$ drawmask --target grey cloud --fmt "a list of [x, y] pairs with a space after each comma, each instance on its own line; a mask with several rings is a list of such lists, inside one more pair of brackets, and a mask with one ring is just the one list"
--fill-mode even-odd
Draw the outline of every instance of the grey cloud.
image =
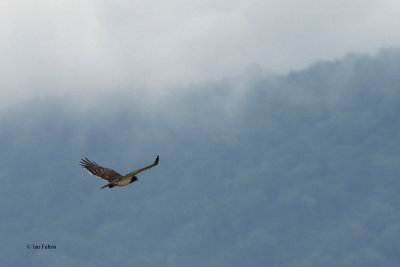
[[384, 1], [376, 2], [354, 1], [347, 3], [333, 1], [320, 2], [309, 0], [295, 3], [291, 1], [220, 1], [193, 3], [182, 1], [107, 1], [84, 3], [78, 1], [54, 2], [49, 1], [21, 2], [5, 1], [1, 10], [1, 50], [2, 64], [1, 79], [3, 83], [1, 90], [2, 105], [9, 105], [38, 94], [42, 95], [84, 92], [114, 91], [127, 86], [138, 92], [144, 91], [150, 95], [157, 95], [162, 91], [171, 92], [171, 88], [236, 75], [252, 64], [257, 64], [267, 71], [282, 72], [301, 68], [319, 59], [333, 59], [350, 51], [372, 53], [383, 47], [399, 45], [399, 15], [396, 1]]

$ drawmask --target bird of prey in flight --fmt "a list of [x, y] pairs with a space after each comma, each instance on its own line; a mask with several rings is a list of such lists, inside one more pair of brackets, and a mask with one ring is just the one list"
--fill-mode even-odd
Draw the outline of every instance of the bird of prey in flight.
[[109, 182], [105, 185], [100, 188], [101, 189], [107, 187], [111, 188], [115, 186], [125, 186], [138, 180], [139, 179], [135, 176], [139, 173], [143, 171], [158, 165], [159, 160], [159, 156], [157, 154], [156, 160], [151, 164], [147, 166], [133, 171], [123, 176], [115, 171], [111, 169], [106, 168], [99, 165], [97, 163], [86, 158], [85, 159], [81, 159], [80, 163], [82, 167], [86, 169], [91, 174], [99, 177]]

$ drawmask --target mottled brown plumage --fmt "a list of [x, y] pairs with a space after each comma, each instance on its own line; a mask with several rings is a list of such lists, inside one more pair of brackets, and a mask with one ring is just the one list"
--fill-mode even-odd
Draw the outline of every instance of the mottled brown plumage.
[[87, 169], [90, 174], [97, 176], [109, 182], [115, 182], [121, 179], [123, 176], [115, 171], [111, 169], [103, 167], [99, 165], [95, 162], [85, 158], [86, 159], [81, 159], [81, 166], [86, 169]]

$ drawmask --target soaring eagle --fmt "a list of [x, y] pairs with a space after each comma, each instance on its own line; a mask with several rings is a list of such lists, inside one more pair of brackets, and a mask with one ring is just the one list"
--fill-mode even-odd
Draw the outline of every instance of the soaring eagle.
[[81, 159], [80, 163], [83, 168], [87, 169], [90, 174], [97, 176], [109, 182], [109, 183], [101, 187], [100, 189], [107, 187], [111, 188], [115, 186], [125, 186], [133, 182], [138, 181], [136, 174], [153, 167], [157, 165], [159, 161], [159, 157], [157, 154], [156, 160], [152, 164], [142, 168], [133, 171], [123, 176], [115, 171], [111, 169], [106, 168], [99, 165], [95, 162], [88, 159], [87, 158]]

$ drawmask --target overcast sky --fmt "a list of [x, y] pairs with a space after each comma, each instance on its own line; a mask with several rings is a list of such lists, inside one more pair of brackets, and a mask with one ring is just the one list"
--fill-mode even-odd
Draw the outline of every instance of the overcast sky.
[[157, 0], [147, 1], [49, 1], [40, 0], [36, 1], [0, 1], [1, 96], [6, 96], [8, 105], [20, 101], [22, 97], [21, 92], [28, 96], [33, 93], [37, 95], [58, 92], [88, 92], [136, 86], [149, 92], [164, 92], [166, 88], [180, 87], [196, 82], [223, 78], [241, 73], [251, 66], [258, 66], [267, 72], [280, 73], [303, 68], [317, 60], [336, 59], [350, 52], [363, 53], [374, 53], [383, 48], [400, 45], [400, 10], [396, 0], [370, 1], [307, 0], [299, 1], [234, 1], [221, 0], [189, 2], [180, 0], [164, 1]]
[[[63, 264], [67, 266], [109, 265], [170, 266], [382, 266], [397, 266], [399, 261], [400, 205], [398, 176], [400, 163], [399, 49], [379, 50], [400, 46], [400, 11], [397, 1], [316, 1], [215, 1], [44, 1], [0, 1], [0, 189], [0, 237], [0, 260], [11, 266]], [[142, 175], [139, 182], [124, 188], [99, 191], [102, 181], [89, 175], [79, 165], [79, 159], [85, 157], [124, 173], [153, 161], [160, 154], [160, 164]], [[26, 249], [26, 245], [34, 242], [56, 244], [58, 250], [43, 253]], [[321, 60], [333, 61], [311, 65]]]

